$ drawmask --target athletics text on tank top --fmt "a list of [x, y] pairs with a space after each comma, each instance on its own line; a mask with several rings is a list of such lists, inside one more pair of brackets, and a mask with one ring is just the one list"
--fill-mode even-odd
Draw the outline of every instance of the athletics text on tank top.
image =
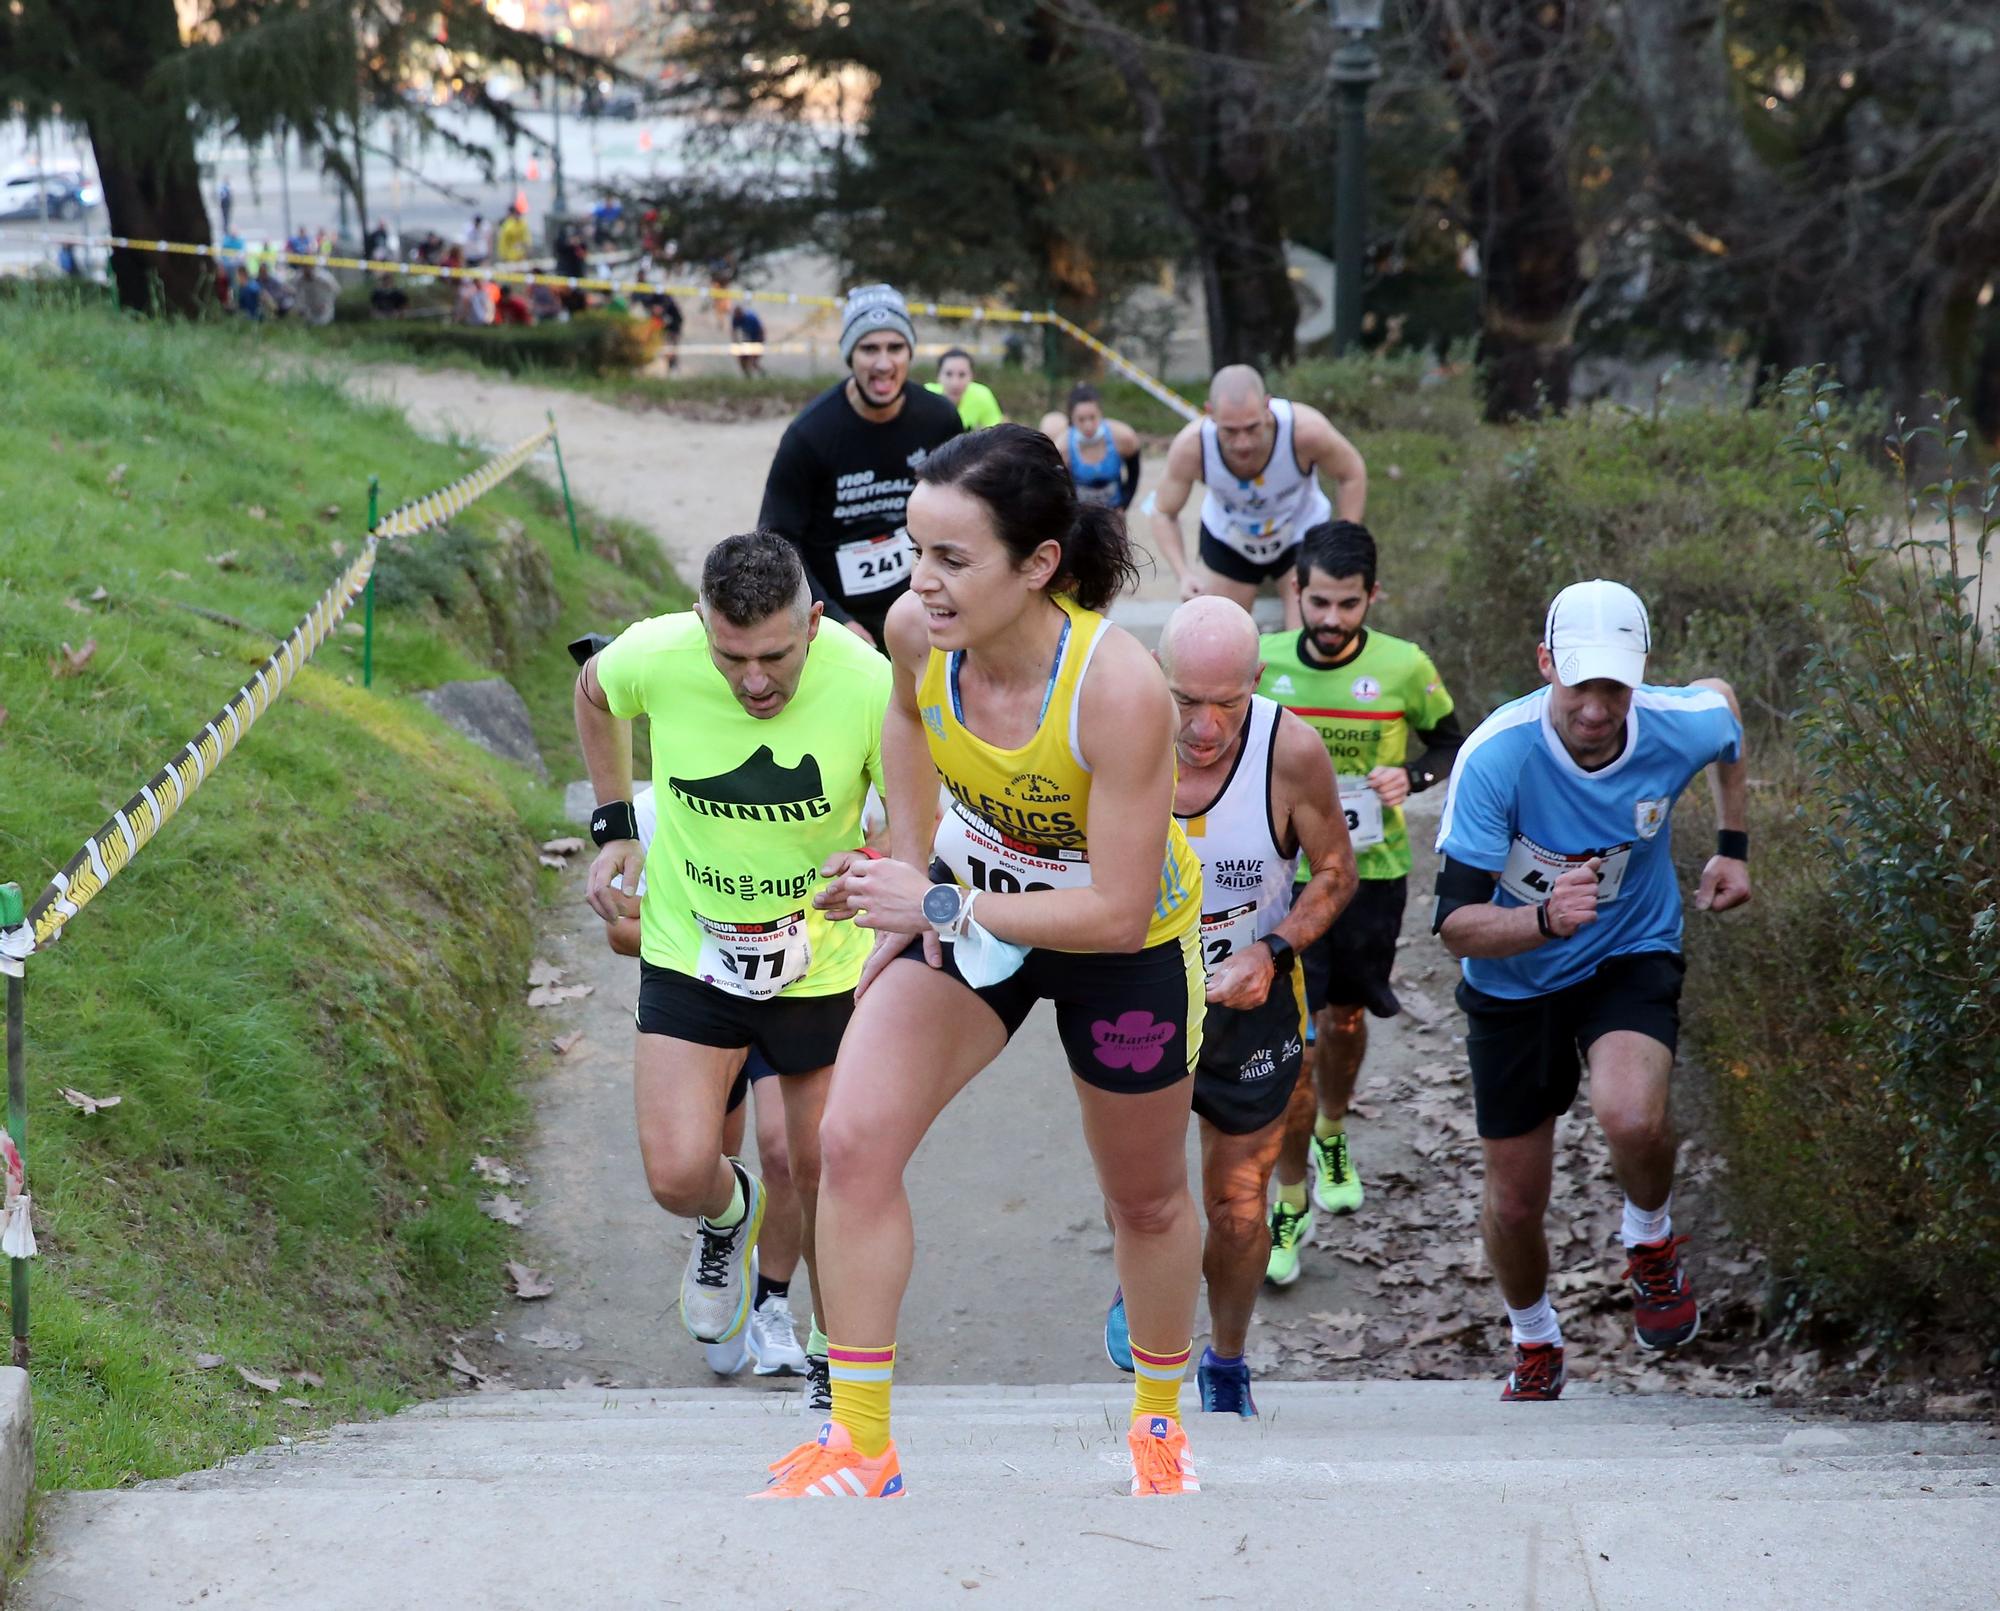
[[1201, 421], [1203, 479], [1206, 491], [1201, 514], [1203, 529], [1254, 564], [1269, 564], [1298, 543], [1307, 529], [1332, 518], [1332, 507], [1312, 470], [1300, 468], [1295, 449], [1293, 404], [1274, 397], [1267, 402], [1277, 426], [1269, 458], [1260, 472], [1249, 478], [1239, 477], [1225, 465], [1212, 418]]
[[1237, 758], [1219, 794], [1205, 810], [1177, 818], [1203, 868], [1202, 952], [1205, 969], [1212, 972], [1230, 957], [1272, 932], [1288, 914], [1299, 855], [1283, 853], [1277, 841], [1271, 802], [1276, 737], [1281, 708], [1274, 700], [1254, 695]]
[[[917, 694], [930, 756], [953, 801], [937, 827], [933, 848], [962, 886], [998, 893], [1087, 887], [1091, 881], [1087, 836], [1091, 773], [1079, 746], [1080, 701], [1085, 672], [1108, 624], [1103, 616], [1057, 594], [1053, 597], [1068, 619], [1044, 697], [1039, 724], [1026, 746], [1008, 750], [988, 743], [965, 728], [958, 689], [960, 652], [931, 651]], [[1146, 946], [1176, 939], [1196, 927], [1200, 914], [1200, 864], [1170, 815], [1161, 875]]]

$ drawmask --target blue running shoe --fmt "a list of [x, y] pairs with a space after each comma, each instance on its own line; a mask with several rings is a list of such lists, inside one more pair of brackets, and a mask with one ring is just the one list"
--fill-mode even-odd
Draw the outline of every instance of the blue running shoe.
[[1256, 1418], [1257, 1412], [1252, 1395], [1250, 1370], [1244, 1360], [1224, 1361], [1209, 1347], [1204, 1353], [1197, 1370], [1198, 1391], [1203, 1411], [1211, 1413], [1234, 1413], [1243, 1418]]
[[1104, 1336], [1105, 1350], [1109, 1361], [1119, 1370], [1129, 1374], [1135, 1372], [1125, 1303], [1121, 1288], [1116, 1291], [1106, 1316]]

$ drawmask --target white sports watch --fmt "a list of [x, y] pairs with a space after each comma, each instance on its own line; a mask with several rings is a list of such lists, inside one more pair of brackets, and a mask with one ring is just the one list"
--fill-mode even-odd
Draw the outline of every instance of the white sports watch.
[[972, 907], [978, 892], [967, 890], [955, 883], [939, 883], [931, 886], [922, 900], [922, 915], [941, 939], [955, 940], [963, 934], [969, 924]]

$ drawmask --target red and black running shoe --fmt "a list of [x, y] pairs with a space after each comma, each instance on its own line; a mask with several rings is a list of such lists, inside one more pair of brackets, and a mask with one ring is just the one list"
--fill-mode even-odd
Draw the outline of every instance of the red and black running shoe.
[[1635, 1334], [1640, 1347], [1656, 1351], [1678, 1347], [1692, 1340], [1699, 1332], [1701, 1313], [1676, 1251], [1688, 1237], [1682, 1236], [1628, 1248], [1629, 1262], [1623, 1274], [1632, 1285], [1635, 1303]]
[[1563, 1346], [1559, 1344], [1515, 1344], [1514, 1365], [1500, 1395], [1504, 1401], [1552, 1401], [1559, 1398], [1566, 1380]]

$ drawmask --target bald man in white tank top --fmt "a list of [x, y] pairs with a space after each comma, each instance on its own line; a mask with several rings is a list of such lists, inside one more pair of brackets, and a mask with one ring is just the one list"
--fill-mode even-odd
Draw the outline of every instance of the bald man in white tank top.
[[[1288, 628], [1301, 624], [1294, 571], [1298, 545], [1308, 529], [1333, 519], [1361, 521], [1366, 511], [1367, 471], [1360, 453], [1316, 408], [1267, 396], [1261, 376], [1247, 365], [1229, 365], [1217, 371], [1210, 385], [1207, 414], [1181, 429], [1168, 453], [1165, 478], [1154, 496], [1152, 523], [1155, 546], [1179, 578], [1183, 600], [1205, 592], [1229, 598], [1248, 610], [1265, 582], [1276, 581]], [[1204, 488], [1197, 559], [1189, 561], [1178, 518], [1197, 484]]]

